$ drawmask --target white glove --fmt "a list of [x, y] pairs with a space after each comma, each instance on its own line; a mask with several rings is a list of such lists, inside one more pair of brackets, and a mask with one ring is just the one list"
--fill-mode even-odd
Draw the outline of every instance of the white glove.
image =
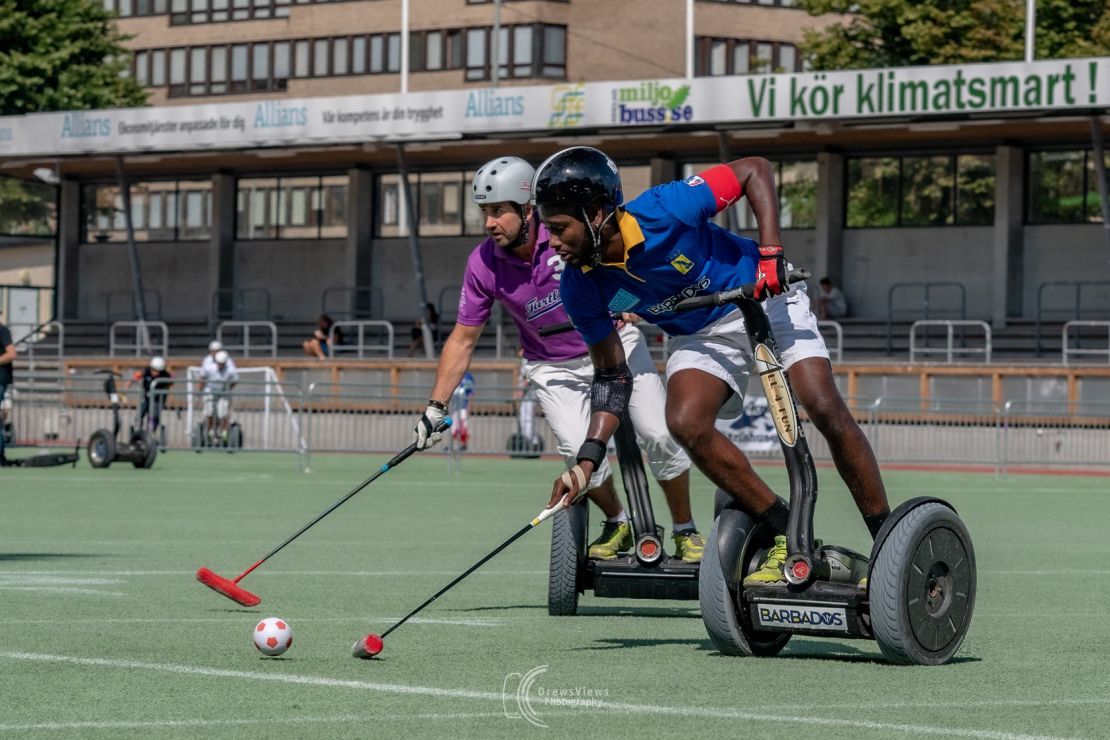
[[431, 447], [440, 441], [442, 434], [437, 428], [447, 415], [447, 406], [434, 401], [430, 401], [414, 430], [414, 440], [417, 450], [423, 450]]

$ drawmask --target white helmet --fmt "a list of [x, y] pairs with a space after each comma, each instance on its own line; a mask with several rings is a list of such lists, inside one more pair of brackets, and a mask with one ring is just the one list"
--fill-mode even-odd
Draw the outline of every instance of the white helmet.
[[165, 371], [166, 365], [166, 359], [160, 356], [155, 356], [151, 358], [149, 365], [151, 369], [157, 372]]
[[208, 348], [210, 353], [217, 353], [223, 349], [222, 343], [218, 340], [212, 340], [209, 344]]
[[528, 204], [531, 199], [531, 185], [535, 170], [525, 161], [517, 157], [500, 157], [485, 163], [475, 174], [472, 186], [472, 201], [479, 205], [488, 203], [509, 202], [521, 205]]
[[214, 358], [215, 362], [220, 365], [228, 363], [229, 357], [227, 352], [221, 349], [222, 350], [217, 351]]

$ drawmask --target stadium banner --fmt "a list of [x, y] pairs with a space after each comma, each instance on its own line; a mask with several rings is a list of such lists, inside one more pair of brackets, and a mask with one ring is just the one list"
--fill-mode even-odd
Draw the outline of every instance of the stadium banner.
[[1102, 58], [781, 74], [617, 81], [389, 94], [237, 102], [41, 114], [0, 118], [0, 156], [133, 152], [157, 152], [335, 143], [423, 141], [535, 131], [539, 134], [570, 129], [614, 129], [639, 126], [693, 127], [707, 125], [862, 119], [953, 117], [996, 113], [1081, 112], [1110, 108], [1110, 56]]

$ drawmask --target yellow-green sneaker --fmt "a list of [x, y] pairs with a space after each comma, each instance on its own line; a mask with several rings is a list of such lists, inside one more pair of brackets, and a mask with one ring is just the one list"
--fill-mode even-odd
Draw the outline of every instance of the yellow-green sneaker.
[[588, 557], [593, 559], [608, 560], [616, 558], [619, 552], [631, 548], [633, 544], [631, 527], [629, 522], [605, 522], [600, 536], [589, 545]]
[[787, 557], [787, 541], [785, 535], [779, 535], [774, 537], [774, 544], [768, 551], [759, 569], [747, 576], [742, 583], [743, 587], [753, 587], [782, 584], [787, 583], [783, 570], [784, 563]]
[[673, 534], [675, 545], [675, 553], [674, 557], [688, 563], [697, 563], [702, 559], [706, 542], [702, 534], [692, 528]]

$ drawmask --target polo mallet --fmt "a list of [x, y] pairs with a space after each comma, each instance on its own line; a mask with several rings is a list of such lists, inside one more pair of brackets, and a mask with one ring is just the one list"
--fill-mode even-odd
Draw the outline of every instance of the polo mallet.
[[[232, 580], [225, 578], [202, 566], [196, 572], [197, 580], [215, 591], [244, 606], [253, 607], [261, 603], [261, 598], [239, 586], [239, 582], [259, 566], [386, 472], [394, 468], [418, 450], [415, 443], [410, 445], [387, 462], [381, 468], [291, 536]], [[433, 431], [441, 433], [451, 426], [451, 418], [446, 416]]]
[[[525, 534], [556, 513], [563, 507], [559, 502], [549, 508], [546, 508], [536, 517], [492, 551], [447, 585], [390, 627], [380, 635], [373, 633], [368, 634], [353, 645], [352, 654], [356, 658], [369, 659], [374, 657], [382, 651], [384, 638], [484, 564]], [[579, 483], [580, 488], [579, 497], [584, 493], [586, 481], [580, 478]], [[566, 471], [563, 475], [568, 485], [571, 471]]]

